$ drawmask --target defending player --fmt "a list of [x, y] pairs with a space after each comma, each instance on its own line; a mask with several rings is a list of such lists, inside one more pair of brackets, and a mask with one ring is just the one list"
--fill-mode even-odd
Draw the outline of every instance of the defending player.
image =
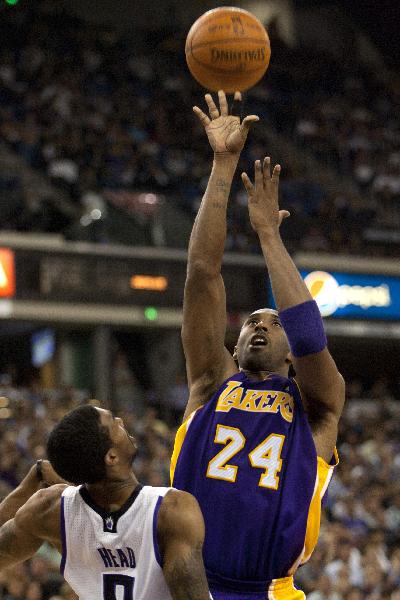
[[[328, 350], [320, 313], [283, 244], [279, 231], [280, 222], [290, 213], [278, 209], [278, 188], [280, 167], [276, 166], [271, 178], [269, 160], [255, 163], [255, 184], [246, 175], [242, 176], [248, 195], [251, 224], [258, 235], [266, 263], [278, 311], [267, 309], [257, 310], [247, 318], [241, 330], [233, 358], [224, 346], [226, 323], [225, 289], [221, 275], [221, 265], [226, 235], [226, 208], [232, 180], [249, 125], [257, 117], [247, 117], [241, 126], [238, 117], [229, 116], [224, 92], [219, 92], [219, 111], [210, 95], [206, 96], [210, 119], [198, 107], [194, 109], [204, 126], [214, 153], [213, 170], [192, 231], [189, 249], [182, 336], [187, 365], [190, 394], [183, 424], [178, 432], [171, 464], [173, 486], [192, 492], [198, 500], [205, 520], [206, 532], [203, 554], [210, 587], [215, 600], [242, 599], [301, 599], [305, 595], [294, 587], [293, 574], [311, 555], [319, 534], [321, 503], [337, 459], [335, 448], [339, 418], [344, 404], [344, 383]], [[296, 379], [289, 377], [290, 364], [295, 368]]]
[[0, 506], [0, 523], [4, 523], [0, 529], [0, 569], [30, 558], [44, 541], [48, 541], [62, 553], [61, 571], [65, 578], [82, 600], [114, 600], [123, 596], [124, 600], [166, 600], [170, 598], [178, 600], [206, 600], [210, 597], [201, 554], [204, 534], [204, 522], [196, 500], [189, 494], [168, 488], [141, 486], [133, 473], [131, 464], [136, 452], [135, 440], [128, 435], [120, 418], [115, 419], [109, 411], [83, 406], [66, 415], [51, 433], [48, 444], [48, 453], [55, 470], [65, 479], [84, 486], [76, 487], [60, 484], [38, 491], [40, 483], [33, 468], [15, 491], [6, 498]]

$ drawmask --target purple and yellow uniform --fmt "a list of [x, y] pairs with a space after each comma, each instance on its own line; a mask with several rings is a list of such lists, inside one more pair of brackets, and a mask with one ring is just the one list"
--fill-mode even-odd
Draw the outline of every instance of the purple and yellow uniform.
[[171, 463], [172, 486], [192, 493], [197, 498], [204, 516], [206, 528], [204, 557], [207, 574], [214, 599], [264, 598], [269, 600], [305, 598], [304, 594], [293, 587], [293, 575], [298, 567], [309, 559], [317, 542], [320, 524], [321, 502], [333, 473], [334, 465], [329, 465], [317, 455], [310, 428], [295, 380], [273, 374], [263, 381], [250, 381], [244, 373], [239, 373], [226, 380], [209, 402], [194, 412], [178, 431]]

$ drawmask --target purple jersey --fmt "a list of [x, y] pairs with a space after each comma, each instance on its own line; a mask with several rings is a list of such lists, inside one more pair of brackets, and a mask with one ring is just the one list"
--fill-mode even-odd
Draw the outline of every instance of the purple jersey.
[[271, 589], [274, 581], [292, 575], [298, 566], [309, 558], [318, 538], [321, 502], [334, 468], [317, 456], [310, 428], [295, 380], [273, 374], [263, 381], [251, 381], [241, 372], [227, 379], [208, 403], [196, 411], [180, 428], [177, 434], [171, 465], [171, 476], [174, 487], [190, 492], [197, 498], [204, 516], [206, 528], [204, 560], [211, 589], [251, 592], [262, 592]]

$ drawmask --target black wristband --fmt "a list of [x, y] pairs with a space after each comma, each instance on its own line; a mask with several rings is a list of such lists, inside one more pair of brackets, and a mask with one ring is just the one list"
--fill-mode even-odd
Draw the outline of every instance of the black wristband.
[[44, 481], [42, 463], [43, 463], [42, 459], [40, 459], [36, 461], [36, 475], [39, 482], [41, 483]]

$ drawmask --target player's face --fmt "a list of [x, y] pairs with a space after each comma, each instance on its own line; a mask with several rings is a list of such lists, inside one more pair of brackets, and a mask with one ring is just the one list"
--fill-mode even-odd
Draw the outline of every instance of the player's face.
[[287, 338], [279, 319], [278, 313], [271, 309], [266, 309], [251, 314], [246, 320], [242, 327], [236, 347], [236, 353], [240, 368], [246, 370], [253, 372], [267, 371], [274, 372], [280, 370], [285, 364], [289, 365], [288, 358], [290, 349]]
[[113, 415], [111, 411], [98, 408], [97, 409], [100, 413], [101, 424], [107, 428], [114, 448], [120, 453], [122, 460], [126, 460], [131, 463], [137, 452], [137, 447], [135, 438], [129, 434], [125, 427], [122, 419]]

